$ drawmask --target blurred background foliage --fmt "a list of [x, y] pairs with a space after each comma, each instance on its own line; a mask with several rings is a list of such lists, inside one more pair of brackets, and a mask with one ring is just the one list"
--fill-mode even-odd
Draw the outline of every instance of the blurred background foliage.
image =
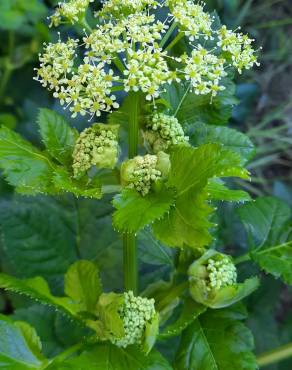
[[[261, 66], [237, 78], [236, 94], [240, 103], [234, 108], [230, 126], [246, 133], [257, 147], [257, 154], [248, 165], [252, 175], [252, 182], [240, 181], [239, 185], [250, 192], [252, 196], [275, 195], [292, 206], [292, 40], [292, 11], [291, 0], [207, 0], [207, 8], [216, 9], [224, 24], [233, 29], [240, 27], [255, 38], [258, 46], [263, 48], [260, 54]], [[61, 292], [63, 283], [61, 277], [71, 263], [78, 258], [93, 259], [101, 269], [107, 289], [120, 289], [116, 282], [121, 282], [121, 242], [118, 236], [112, 229], [110, 219], [111, 208], [106, 199], [98, 202], [67, 197], [54, 199], [40, 196], [33, 198], [14, 195], [13, 190], [0, 178], [1, 265], [3, 270], [22, 277], [28, 277], [40, 274], [49, 280], [54, 293]], [[42, 44], [58, 37], [56, 30], [49, 30], [47, 18], [57, 1], [43, 0], [0, 0], [0, 124], [15, 129], [36, 144], [40, 146], [36, 123], [38, 107], [48, 107], [68, 116], [45, 90], [33, 78]], [[265, 351], [292, 340], [292, 290], [282, 283], [263, 274], [261, 287], [247, 302], [250, 315], [248, 323], [254, 333], [257, 353]], [[72, 344], [80, 332], [56, 313], [20, 298], [2, 293], [0, 297], [0, 311], [31, 322], [36, 328], [44, 343], [46, 354], [52, 355]], [[167, 275], [173, 264], [173, 252], [152, 239], [147, 230], [141, 233], [139, 245], [143, 286], [160, 276]], [[245, 235], [234, 210], [236, 206], [219, 204], [217, 244], [237, 254], [244, 253], [247, 244]], [[292, 370], [292, 361], [288, 360], [270, 367], [266, 370]], [[80, 118], [70, 122], [80, 129], [86, 125]], [[243, 264], [241, 274], [250, 273], [250, 268]], [[70, 335], [62, 336], [64, 328], [70, 329]]]

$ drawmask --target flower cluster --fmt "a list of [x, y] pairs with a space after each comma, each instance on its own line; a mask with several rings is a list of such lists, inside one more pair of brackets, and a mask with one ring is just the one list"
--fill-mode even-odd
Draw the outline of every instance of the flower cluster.
[[54, 26], [56, 27], [60, 25], [63, 18], [67, 20], [71, 23], [73, 24], [79, 21], [84, 15], [89, 5], [89, 3], [95, 1], [93, 0], [71, 0], [68, 2], [59, 3], [57, 8], [55, 12], [50, 18], [51, 22], [50, 26]]
[[184, 58], [186, 65], [184, 71], [186, 80], [190, 80], [193, 89], [196, 94], [201, 95], [211, 94], [212, 96], [216, 96], [219, 91], [224, 89], [225, 87], [220, 84], [220, 80], [227, 75], [227, 74], [224, 68], [225, 59], [219, 58], [201, 46], [199, 45], [197, 49], [193, 50], [190, 57], [186, 56]]
[[207, 265], [208, 277], [209, 280], [207, 285], [207, 289], [210, 290], [214, 289], [218, 290], [222, 287], [236, 284], [237, 276], [236, 268], [230, 259], [226, 256], [222, 256], [222, 259], [216, 259], [210, 258]]
[[172, 0], [168, 0], [167, 3], [174, 18], [181, 26], [183, 31], [190, 41], [193, 41], [203, 36], [206, 39], [212, 38], [212, 24], [214, 19], [208, 13], [204, 11], [204, 3], [200, 3], [196, 4], [193, 1], [183, 0], [176, 1]]
[[134, 188], [144, 196], [148, 194], [150, 191], [152, 183], [162, 178], [162, 172], [157, 168], [158, 158], [156, 155], [150, 155], [148, 154], [144, 156], [137, 156], [123, 163], [121, 169], [122, 181], [130, 188]]
[[125, 336], [123, 338], [119, 339], [112, 338], [111, 341], [115, 344], [120, 347], [126, 347], [132, 344], [140, 344], [143, 336], [146, 324], [151, 321], [155, 317], [156, 313], [154, 305], [155, 302], [154, 299], [150, 299], [139, 297], [135, 297], [132, 291], [124, 292], [124, 303], [119, 312], [119, 314], [123, 322], [125, 332]]
[[80, 135], [76, 142], [73, 153], [73, 173], [76, 178], [80, 177], [94, 165], [101, 168], [113, 168], [116, 163], [118, 155], [118, 141], [117, 143], [118, 126], [99, 124], [95, 124], [92, 126], [84, 130]]
[[185, 135], [182, 127], [178, 121], [174, 116], [170, 116], [162, 113], [156, 113], [150, 119], [146, 126], [147, 130], [144, 134], [145, 139], [150, 145], [153, 151], [156, 153], [162, 150], [164, 151], [173, 145], [184, 144], [188, 142], [189, 138]]
[[99, 11], [94, 14], [98, 17], [107, 17], [112, 18], [110, 17], [122, 18], [134, 13], [140, 12], [146, 8], [152, 8], [156, 9], [159, 4], [159, 2], [155, 0], [122, 0], [124, 1], [116, 0], [109, 0], [104, 2], [103, 8]]
[[218, 33], [219, 40], [217, 44], [222, 50], [231, 54], [232, 64], [241, 74], [243, 69], [250, 69], [254, 64], [258, 65], [256, 56], [255, 51], [252, 46], [253, 39], [250, 39], [248, 36], [241, 33], [236, 33], [228, 30], [226, 26], [222, 26]]
[[160, 89], [161, 85], [171, 82], [175, 75], [169, 68], [165, 60], [166, 52], [162, 52], [161, 49], [156, 49], [152, 47], [148, 47], [141, 50], [133, 51], [135, 50], [129, 50], [129, 57], [124, 74], [126, 77], [124, 81], [125, 91], [137, 91], [142, 90], [142, 92], [146, 93], [146, 99], [150, 100], [159, 96]]

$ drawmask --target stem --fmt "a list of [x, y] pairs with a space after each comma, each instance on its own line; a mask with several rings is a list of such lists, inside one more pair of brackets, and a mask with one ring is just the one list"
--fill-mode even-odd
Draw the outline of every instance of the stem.
[[[136, 237], [134, 233], [128, 233], [123, 235], [123, 242], [124, 274], [124, 282], [125, 290], [132, 290], [135, 295], [138, 291], [138, 269], [137, 252], [137, 248]], [[134, 158], [137, 154], [138, 149], [139, 129], [139, 122], [140, 100], [140, 94], [136, 92], [132, 92], [128, 95], [131, 100], [131, 104], [129, 114], [129, 122], [128, 135], [129, 141], [128, 154], [129, 158]]]
[[159, 45], [160, 48], [163, 48], [166, 43], [170, 37], [177, 25], [176, 21], [175, 23], [174, 21], [162, 39]]
[[184, 33], [182, 32], [178, 33], [177, 35], [172, 41], [166, 48], [165, 51], [166, 49], [166, 51], [171, 49], [171, 48], [175, 46], [175, 45], [184, 35]]
[[243, 255], [236, 258], [235, 258], [234, 262], [236, 265], [241, 263], [244, 262], [249, 261], [251, 259], [249, 253], [247, 253]]
[[281, 361], [290, 357], [292, 357], [292, 343], [288, 343], [290, 344], [285, 345], [273, 350], [264, 353], [258, 356], [257, 359], [258, 365], [261, 367], [275, 363]]
[[10, 31], [8, 35], [8, 53], [6, 62], [4, 66], [4, 71], [1, 79], [0, 90], [0, 104], [4, 96], [7, 85], [11, 76], [13, 69], [12, 60], [12, 54], [14, 46], [14, 32]]

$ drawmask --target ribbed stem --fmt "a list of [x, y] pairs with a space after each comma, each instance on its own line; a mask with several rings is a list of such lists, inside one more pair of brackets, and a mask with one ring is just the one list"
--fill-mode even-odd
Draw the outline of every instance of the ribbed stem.
[[292, 342], [288, 344], [280, 347], [262, 354], [257, 357], [257, 361], [259, 366], [262, 367], [272, 364], [277, 363], [285, 359], [292, 357]]
[[[135, 295], [138, 291], [138, 271], [137, 248], [136, 237], [134, 233], [129, 233], [123, 235], [123, 247], [124, 269], [124, 282], [125, 290], [132, 290]], [[129, 114], [129, 126], [128, 135], [129, 141], [128, 154], [129, 158], [134, 158], [137, 154], [138, 149], [139, 129], [140, 99], [140, 94], [132, 91], [129, 95], [131, 103]]]

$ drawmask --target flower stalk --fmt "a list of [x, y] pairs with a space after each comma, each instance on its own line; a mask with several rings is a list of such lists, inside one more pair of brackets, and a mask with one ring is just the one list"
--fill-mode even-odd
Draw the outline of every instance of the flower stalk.
[[292, 357], [292, 343], [290, 343], [270, 351], [266, 352], [262, 354], [257, 357], [257, 362], [259, 366], [260, 367], [264, 367], [272, 364], [277, 363], [288, 358]]

